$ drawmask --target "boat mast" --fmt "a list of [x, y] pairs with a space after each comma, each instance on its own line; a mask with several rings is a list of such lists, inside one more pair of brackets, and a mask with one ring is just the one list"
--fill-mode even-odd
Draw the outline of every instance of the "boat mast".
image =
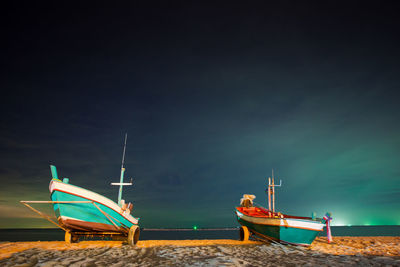
[[124, 184], [123, 183], [125, 169], [124, 166], [124, 162], [126, 147], [127, 138], [127, 134], [126, 132], [125, 137], [123, 152], [121, 168], [120, 181], [120, 185], [118, 197], [118, 205], [121, 205], [122, 193], [122, 189]]
[[272, 171], [272, 211], [275, 212], [275, 188], [274, 181], [274, 177], [273, 168]]
[[130, 183], [125, 183], [123, 182], [124, 178], [124, 174], [125, 170], [124, 166], [124, 162], [126, 147], [127, 138], [127, 134], [126, 132], [125, 137], [124, 146], [122, 160], [121, 168], [120, 181], [119, 183], [111, 183], [111, 185], [119, 185], [118, 201], [118, 205], [121, 206], [122, 194], [122, 187], [125, 185], [132, 185], [132, 178]]
[[271, 190], [270, 186], [271, 182], [271, 178], [269, 176], [268, 181], [268, 209], [271, 210]]
[[[275, 211], [275, 187], [280, 187], [281, 185], [281, 179], [279, 185], [275, 185], [274, 180], [274, 172], [272, 168], [272, 179], [270, 176], [268, 179], [268, 208], [270, 212], [271, 210], [273, 214]], [[271, 194], [272, 196], [272, 210], [271, 207]]]

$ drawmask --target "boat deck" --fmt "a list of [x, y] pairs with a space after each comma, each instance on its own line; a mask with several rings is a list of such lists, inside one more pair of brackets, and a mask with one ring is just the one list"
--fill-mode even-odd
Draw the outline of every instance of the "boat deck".
[[313, 218], [309, 217], [306, 217], [294, 216], [283, 214], [279, 212], [273, 212], [265, 208], [261, 207], [236, 207], [237, 210], [243, 214], [248, 215], [246, 216], [265, 218], [283, 218], [302, 219], [307, 219], [311, 220]]

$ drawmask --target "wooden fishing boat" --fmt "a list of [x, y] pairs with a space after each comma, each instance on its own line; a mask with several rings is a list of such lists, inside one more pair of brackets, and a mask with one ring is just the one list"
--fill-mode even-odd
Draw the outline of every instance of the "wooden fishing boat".
[[55, 166], [51, 166], [53, 175], [49, 188], [53, 205], [54, 210], [59, 224], [68, 230], [73, 237], [74, 232], [116, 232], [128, 234], [131, 227], [138, 225], [138, 219], [130, 215], [132, 204], [126, 204], [121, 200], [119, 205], [113, 201], [101, 195], [89, 190], [70, 184], [69, 179], [65, 178], [62, 181], [58, 179]]
[[275, 212], [275, 187], [282, 184], [275, 185], [273, 176], [269, 179], [267, 191], [268, 191], [268, 209], [254, 205], [253, 201], [256, 196], [245, 194], [241, 200], [241, 205], [235, 210], [239, 224], [241, 224], [240, 231], [240, 240], [248, 240], [249, 236], [254, 234], [260, 238], [284, 243], [296, 245], [309, 246], [314, 240], [320, 231], [323, 231], [325, 220], [323, 219], [312, 217], [303, 217], [284, 214], [279, 212]]
[[[134, 245], [138, 241], [140, 232], [138, 224], [139, 219], [134, 217], [130, 214], [133, 206], [131, 203], [126, 204], [122, 197], [122, 187], [126, 185], [132, 185], [132, 183], [124, 183], [124, 161], [127, 135], [125, 141], [121, 168], [120, 183], [110, 183], [113, 185], [119, 185], [118, 204], [106, 197], [89, 190], [70, 184], [69, 178], [59, 179], [55, 165], [50, 165], [52, 176], [49, 187], [51, 197], [51, 201], [21, 201], [22, 203], [52, 222], [61, 228], [66, 231], [64, 239], [68, 242], [76, 242], [80, 236], [110, 236], [127, 237], [129, 244]], [[28, 203], [52, 203], [55, 214], [57, 218], [57, 223], [50, 219], [50, 217], [42, 213], [31, 207]]]

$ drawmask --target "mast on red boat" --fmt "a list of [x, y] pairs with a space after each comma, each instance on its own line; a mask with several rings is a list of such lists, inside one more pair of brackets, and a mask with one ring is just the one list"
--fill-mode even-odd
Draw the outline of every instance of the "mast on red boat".
[[[273, 214], [275, 211], [275, 187], [281, 187], [282, 183], [281, 183], [282, 181], [280, 179], [280, 184], [278, 185], [277, 186], [274, 182], [274, 172], [272, 168], [272, 179], [270, 176], [268, 179], [268, 207], [270, 212], [271, 210]], [[271, 195], [272, 197], [272, 210], [271, 207]]]

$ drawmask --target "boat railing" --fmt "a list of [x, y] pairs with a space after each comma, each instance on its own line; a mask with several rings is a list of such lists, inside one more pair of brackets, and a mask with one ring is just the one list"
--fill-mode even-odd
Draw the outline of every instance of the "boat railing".
[[[264, 207], [260, 204], [255, 202], [253, 202], [253, 208], [257, 208], [258, 209], [257, 212], [265, 214], [267, 217], [274, 218], [282, 218], [299, 219], [303, 219], [309, 220], [313, 219], [310, 217], [294, 216], [285, 214], [278, 212], [274, 212]], [[320, 218], [316, 218], [312, 220], [318, 221], [322, 221], [322, 219]]]

